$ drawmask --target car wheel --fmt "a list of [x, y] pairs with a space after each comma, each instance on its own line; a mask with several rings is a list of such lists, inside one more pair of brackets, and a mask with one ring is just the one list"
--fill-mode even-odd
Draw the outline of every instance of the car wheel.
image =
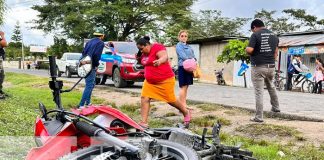
[[121, 88], [126, 86], [127, 84], [125, 80], [123, 79], [122, 78], [120, 74], [120, 70], [117, 68], [115, 68], [113, 74], [113, 78], [114, 86], [118, 88]]
[[66, 76], [66, 77], [71, 78], [71, 76], [72, 76], [70, 71], [68, 67], [67, 67], [65, 72]]

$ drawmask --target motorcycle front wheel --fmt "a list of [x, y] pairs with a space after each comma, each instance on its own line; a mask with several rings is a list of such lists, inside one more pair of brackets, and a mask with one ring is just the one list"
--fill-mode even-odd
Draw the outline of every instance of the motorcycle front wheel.
[[[197, 152], [192, 149], [177, 143], [165, 140], [157, 140], [158, 144], [162, 145], [162, 151], [157, 160], [166, 160], [164, 159], [173, 160], [201, 160], [201, 159], [197, 154]], [[67, 155], [60, 159], [61, 160], [106, 160], [106, 159], [110, 160], [115, 160], [113, 155], [114, 151], [113, 147], [109, 147], [101, 145], [97, 145], [95, 146], [91, 146], [87, 148], [81, 149], [68, 155]], [[121, 155], [120, 157], [116, 157], [115, 156], [116, 160], [128, 160], [125, 156]], [[111, 154], [111, 157], [107, 158], [108, 155]], [[134, 159], [133, 157], [132, 160]]]

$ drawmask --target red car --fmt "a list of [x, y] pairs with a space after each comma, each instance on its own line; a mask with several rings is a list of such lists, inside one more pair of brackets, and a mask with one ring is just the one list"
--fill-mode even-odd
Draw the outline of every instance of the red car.
[[114, 83], [114, 86], [119, 88], [133, 85], [135, 82], [144, 80], [144, 68], [138, 65], [135, 56], [138, 51], [138, 49], [135, 42], [130, 42], [112, 41], [106, 43], [101, 58], [99, 62], [99, 66], [97, 71], [97, 75], [96, 84], [105, 84], [108, 77], [111, 77]]

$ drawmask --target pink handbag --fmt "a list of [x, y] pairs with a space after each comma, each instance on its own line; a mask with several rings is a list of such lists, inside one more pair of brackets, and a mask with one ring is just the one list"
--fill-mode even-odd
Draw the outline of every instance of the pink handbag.
[[183, 65], [184, 69], [188, 72], [194, 72], [192, 71], [196, 70], [197, 66], [197, 64], [194, 58], [190, 59], [188, 59], [184, 61], [183, 60]]

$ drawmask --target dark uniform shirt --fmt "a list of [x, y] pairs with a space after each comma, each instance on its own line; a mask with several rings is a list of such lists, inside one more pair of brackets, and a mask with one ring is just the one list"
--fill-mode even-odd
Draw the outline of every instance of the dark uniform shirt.
[[98, 38], [94, 38], [87, 42], [84, 49], [82, 53], [83, 57], [88, 55], [89, 56], [91, 57], [92, 63], [92, 68], [98, 67], [99, 65], [99, 61], [101, 57], [102, 52], [104, 47], [104, 42]]
[[259, 31], [252, 34], [250, 38], [248, 47], [250, 47], [254, 48], [253, 54], [250, 56], [252, 65], [275, 64], [275, 58], [274, 56], [277, 45], [278, 47], [279, 41], [279, 40], [275, 34], [269, 30], [265, 28]]

